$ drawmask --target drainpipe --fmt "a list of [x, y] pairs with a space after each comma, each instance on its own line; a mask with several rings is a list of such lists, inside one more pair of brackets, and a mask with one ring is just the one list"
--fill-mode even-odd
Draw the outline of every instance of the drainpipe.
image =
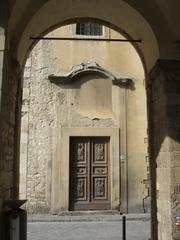
[[126, 213], [128, 213], [128, 150], [127, 135], [127, 89], [125, 86], [124, 91], [124, 105], [125, 109], [124, 109], [125, 111], [124, 116], [125, 120], [124, 124], [125, 134], [124, 133], [125, 141], [125, 149], [124, 147], [125, 153], [124, 151], [125, 157], [125, 161], [124, 165], [125, 163], [126, 177]]
[[120, 190], [121, 208], [121, 212], [126, 213], [128, 213], [128, 156], [127, 158], [128, 153], [127, 134], [127, 90], [125, 86], [122, 90], [123, 112], [122, 110], [122, 129], [120, 137], [120, 146], [121, 150], [120, 161], [120, 177], [121, 181], [120, 188], [121, 188]]
[[128, 206], [129, 202], [128, 191], [128, 142], [127, 138], [128, 132], [127, 133], [128, 127], [128, 111], [127, 94], [128, 89], [130, 89], [135, 86], [134, 85], [133, 81], [131, 78], [125, 77], [117, 77], [113, 84], [115, 84], [120, 86], [122, 90], [122, 94], [121, 96], [123, 108], [121, 114], [121, 125], [122, 129], [120, 137], [120, 147], [121, 151], [120, 160], [120, 177], [121, 181], [120, 188], [121, 186], [120, 193], [120, 200], [121, 198], [120, 204], [121, 204], [120, 208], [121, 212], [128, 213]]

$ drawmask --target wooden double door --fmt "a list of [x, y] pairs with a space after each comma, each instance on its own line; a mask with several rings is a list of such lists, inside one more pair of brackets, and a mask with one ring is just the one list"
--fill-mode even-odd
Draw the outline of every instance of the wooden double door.
[[70, 140], [70, 197], [69, 201], [70, 205], [70, 210], [103, 210], [110, 209], [110, 188], [109, 165], [109, 145], [110, 137], [71, 137]]

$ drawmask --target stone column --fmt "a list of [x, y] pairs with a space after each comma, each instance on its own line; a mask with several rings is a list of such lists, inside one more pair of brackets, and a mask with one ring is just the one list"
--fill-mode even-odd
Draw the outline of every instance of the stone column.
[[[4, 52], [5, 44], [5, 36], [4, 29], [2, 28], [0, 28], [0, 110], [1, 108], [1, 95], [2, 83], [3, 67]], [[3, 192], [3, 177], [2, 179], [3, 173], [3, 160], [1, 156], [2, 154], [1, 136], [1, 126], [0, 129], [0, 236], [2, 236], [2, 224], [3, 220], [1, 216], [1, 213], [3, 201], [3, 196], [2, 198]], [[0, 115], [0, 126], [1, 124], [1, 113]]]
[[19, 129], [20, 125], [20, 121], [21, 95], [21, 80], [20, 67], [16, 60], [11, 55], [10, 51], [7, 51], [4, 57], [3, 72], [2, 84], [1, 97], [0, 120], [0, 133], [1, 131], [0, 140], [0, 158], [2, 173], [2, 199], [12, 199], [17, 198], [18, 188], [18, 182], [17, 178], [19, 174], [18, 166], [19, 158], [18, 160], [19, 150], [19, 135], [20, 131]]
[[21, 118], [22, 98], [22, 91], [23, 83], [22, 78], [23, 72], [21, 67], [19, 63], [16, 59], [13, 59], [11, 60], [12, 64], [12, 78], [16, 84], [15, 100], [14, 117], [14, 147], [13, 166], [13, 199], [19, 199], [19, 176], [20, 154], [20, 144], [21, 124]]
[[[2, 84], [3, 68], [4, 55], [5, 43], [5, 35], [4, 31], [6, 31], [2, 28], [0, 28], [0, 110], [1, 108], [1, 104], [2, 100], [1, 95], [2, 97]], [[0, 175], [1, 177], [2, 175], [2, 169], [3, 165], [1, 155], [2, 155], [1, 152], [2, 152], [1, 150], [2, 146], [0, 146]], [[1, 200], [2, 191], [2, 187], [3, 181], [2, 176], [0, 179], [0, 198]], [[1, 137], [1, 130], [0, 132], [0, 139]], [[0, 118], [0, 122], [1, 124], [1, 120]]]
[[8, 2], [4, 0], [2, 0], [0, 3], [0, 235], [2, 239], [4, 239], [3, 232], [3, 228], [2, 226], [3, 222], [2, 215], [3, 197], [3, 187], [4, 179], [3, 181], [4, 176], [3, 167], [4, 163], [2, 155], [3, 153], [2, 148], [3, 150], [2, 140], [1, 115], [2, 97], [2, 89], [3, 73], [4, 59], [5, 51], [5, 47], [6, 37], [5, 33], [8, 20]]
[[[175, 223], [175, 219], [178, 214], [178, 209], [180, 206], [180, 202], [178, 198], [180, 193], [180, 61], [172, 60], [159, 60], [150, 74], [149, 81], [147, 85], [149, 116], [149, 126], [150, 148], [151, 187], [152, 211], [152, 239], [157, 239], [156, 229], [158, 233], [158, 240], [174, 240], [180, 239], [180, 227], [177, 227]], [[157, 223], [156, 220], [156, 215], [157, 217]]]

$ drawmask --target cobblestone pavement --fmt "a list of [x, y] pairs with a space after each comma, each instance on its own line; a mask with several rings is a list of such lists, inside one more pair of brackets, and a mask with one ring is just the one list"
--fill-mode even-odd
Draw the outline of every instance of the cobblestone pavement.
[[[56, 221], [47, 221], [46, 217], [43, 221], [38, 222], [37, 218], [36, 221], [28, 223], [28, 240], [86, 240], [84, 239], [91, 240], [122, 240], [122, 220], [121, 222], [122, 217], [113, 216], [109, 217], [105, 216], [97, 219], [95, 216], [94, 220], [91, 218], [82, 218], [82, 222], [80, 218], [76, 219], [71, 218], [69, 222], [67, 219], [63, 222], [61, 217], [59, 222], [57, 218]], [[127, 232], [127, 240], [148, 240], [150, 237], [150, 222], [149, 218], [135, 218], [129, 217], [126, 224]]]

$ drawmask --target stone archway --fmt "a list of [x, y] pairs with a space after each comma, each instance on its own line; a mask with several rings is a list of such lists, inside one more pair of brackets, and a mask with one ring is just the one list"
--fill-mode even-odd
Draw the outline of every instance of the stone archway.
[[[179, 165], [177, 161], [172, 167], [171, 162], [180, 158], [174, 156], [174, 151], [179, 152], [178, 143], [180, 138], [174, 133], [178, 132], [178, 124], [174, 124], [175, 115], [178, 123], [177, 111], [169, 111], [175, 106], [177, 110], [179, 105], [178, 99], [178, 85], [179, 73], [177, 65], [179, 65], [179, 61], [161, 61], [156, 65], [155, 72], [151, 76], [152, 81], [148, 83], [149, 114], [149, 130], [151, 134], [150, 143], [153, 159], [152, 172], [156, 172], [156, 167], [159, 166], [159, 194], [163, 201], [165, 208], [160, 203], [158, 207], [158, 212], [161, 217], [159, 219], [159, 236], [163, 239], [171, 239], [174, 226], [171, 221], [174, 211], [170, 205], [171, 194], [176, 202], [179, 191], [179, 182], [178, 173]], [[100, 7], [95, 7], [91, 2], [91, 5], [85, 1], [79, 5], [70, 8], [70, 2], [66, 2], [61, 1], [59, 6], [57, 1], [52, 1], [43, 6], [31, 3], [30, 12], [28, 7], [24, 13], [24, 17], [19, 18], [12, 27], [10, 40], [14, 44], [12, 52], [6, 55], [6, 67], [11, 74], [15, 77], [15, 72], [10, 63], [12, 55], [22, 64], [29, 49], [31, 45], [29, 38], [31, 34], [38, 36], [42, 35], [46, 30], [55, 25], [73, 18], [75, 13], [80, 17], [89, 17], [89, 13], [93, 18], [99, 18], [114, 25], [122, 29], [129, 29], [128, 34], [134, 38], [138, 38], [141, 31], [146, 33], [144, 37], [144, 44], [141, 49], [144, 56], [148, 71], [148, 73], [159, 57], [158, 52], [158, 48], [155, 35], [149, 27], [146, 21], [141, 17], [137, 11], [129, 8], [123, 9], [125, 2], [114, 1], [115, 5], [111, 6], [112, 2], [104, 5], [105, 12], [102, 12], [100, 17], [99, 11]], [[12, 171], [12, 159], [16, 158], [17, 154], [13, 154], [15, 146], [14, 141], [15, 137], [14, 130], [19, 131], [18, 127], [19, 123], [18, 113], [20, 104], [19, 96], [21, 91], [20, 84], [16, 93], [17, 86], [19, 82], [19, 78], [14, 79], [12, 84], [13, 77], [8, 75], [4, 66], [3, 83], [1, 120], [2, 122], [1, 127], [3, 131], [3, 141], [4, 149], [3, 156], [10, 156], [8, 170], [11, 180], [8, 185], [3, 184], [4, 192], [4, 198], [11, 198], [15, 189], [12, 186], [12, 180], [13, 176]], [[156, 25], [153, 21], [153, 14], [147, 14], [148, 8], [148, 4], [146, 7], [141, 5], [132, 5], [146, 16], [153, 29], [156, 34], [158, 43], [161, 47], [160, 58], [178, 59], [174, 43], [175, 35], [169, 29], [160, 11], [160, 24]], [[168, 157], [167, 161], [167, 165], [162, 165], [160, 160], [155, 162], [164, 139], [164, 137], [168, 137], [165, 143]], [[3, 107], [12, 96], [17, 103], [16, 116], [17, 116], [16, 127], [13, 119], [15, 114], [15, 106], [13, 105], [5, 109]], [[123, 20], [120, 24], [120, 8], [127, 18], [131, 15], [133, 23], [129, 23]], [[163, 133], [157, 134], [156, 129], [164, 118], [166, 123], [163, 129]], [[164, 178], [168, 174], [168, 190], [165, 194], [163, 191], [164, 185]], [[58, 7], [64, 6], [66, 10], [59, 20], [60, 13]], [[156, 118], [152, 115], [157, 112], [157, 104], [159, 109], [164, 115], [160, 117], [157, 113]], [[22, 19], [24, 23], [18, 30], [16, 23], [20, 22]], [[158, 13], [156, 1], [153, 1], [153, 9], [156, 8], [156, 14]], [[154, 153], [153, 145], [158, 145], [158, 151]], [[166, 34], [169, 36], [168, 41], [163, 41]], [[16, 14], [16, 8], [20, 7], [15, 5], [14, 12], [14, 17]], [[33, 17], [25, 12], [34, 13]], [[159, 27], [164, 30], [166, 28], [165, 32], [159, 31]], [[13, 153], [7, 153], [9, 147]], [[154, 206], [154, 214], [157, 212], [156, 206]], [[48, 25], [46, 19], [47, 15], [49, 14]], [[9, 124], [10, 116], [12, 116], [12, 122]], [[152, 195], [153, 200], [156, 201], [156, 196]], [[13, 12], [10, 21], [13, 22]], [[158, 136], [158, 143], [154, 143]], [[127, 2], [133, 4], [131, 0]], [[138, 23], [138, 28], [134, 25]], [[170, 101], [170, 97], [175, 101]], [[156, 188], [154, 188], [154, 193], [156, 192]], [[152, 49], [156, 50], [153, 53]], [[107, 18], [107, 12], [109, 13]]]
[[[70, 21], [72, 21], [71, 19]], [[74, 20], [73, 19], [73, 21], [74, 21]], [[100, 22], [101, 22], [101, 21], [100, 20]], [[104, 24], [104, 21], [103, 22]], [[18, 122], [18, 121], [17, 120], [17, 122]], [[18, 155], [18, 154], [17, 153], [17, 155]], [[17, 166], [18, 166], [18, 165], [17, 164]], [[17, 175], [16, 174], [16, 176], [17, 176]]]
[[[146, 49], [146, 46], [140, 47], [142, 46], [134, 45], [138, 52], [139, 52], [144, 65], [145, 71], [147, 74], [147, 69], [150, 69], [151, 67], [155, 62], [155, 60], [158, 55], [158, 48], [155, 37], [150, 27], [147, 23], [148, 22], [143, 22], [143, 26], [140, 26], [146, 29], [145, 32], [148, 33], [144, 35], [147, 40], [152, 43], [152, 48], [156, 49], [155, 50], [153, 53], [152, 51], [150, 52], [154, 55], [153, 56], [149, 53], [148, 54], [149, 48]], [[71, 23], [78, 20], [78, 19], [82, 21], [82, 20], [86, 21], [88, 17], [83, 18], [82, 17], [74, 19], [66, 20], [65, 20], [60, 23], [55, 24], [47, 30], [44, 30], [42, 34], [36, 35], [36, 33], [35, 32], [33, 36], [41, 36], [58, 26], [65, 25], [63, 24]], [[126, 34], [125, 31], [122, 31], [122, 26], [118, 27], [118, 25], [111, 23], [108, 22], [103, 19], [102, 20], [95, 18], [95, 20], [106, 25], [107, 26], [114, 28], [116, 30], [124, 33], [124, 35], [129, 36], [127, 37], [132, 38], [130, 33]], [[22, 39], [23, 43], [23, 44], [22, 48], [24, 48], [26, 40], [28, 40], [29, 41], [27, 36], [31, 36], [25, 32], [27, 31], [24, 31], [23, 35]], [[145, 57], [146, 53], [148, 55], [150, 54], [151, 56], [152, 57], [148, 58], [150, 60], [149, 63], [146, 62]], [[20, 53], [22, 49], [18, 47], [18, 51], [17, 53], [20, 58], [21, 53]], [[155, 222], [156, 222], [156, 214], [154, 211], [154, 219], [152, 216], [152, 221]], [[32, 43], [27, 50], [25, 56], [32, 47], [34, 43]], [[138, 18], [140, 17], [139, 21], [141, 22], [141, 16], [138, 16]], [[28, 32], [30, 30], [29, 26], [28, 28]], [[19, 47], [21, 45], [21, 41], [20, 40], [20, 44]], [[23, 61], [23, 58], [21, 58], [21, 61]], [[156, 204], [156, 201], [154, 201], [154, 204]], [[156, 232], [154, 230], [154, 232], [156, 236]], [[90, 18], [88, 18], [88, 19], [92, 19]], [[137, 14], [136, 12], [135, 15]], [[25, 39], [23, 39], [24, 38], [25, 36]], [[145, 49], [145, 53], [144, 51]], [[147, 53], [146, 51], [147, 49]]]

